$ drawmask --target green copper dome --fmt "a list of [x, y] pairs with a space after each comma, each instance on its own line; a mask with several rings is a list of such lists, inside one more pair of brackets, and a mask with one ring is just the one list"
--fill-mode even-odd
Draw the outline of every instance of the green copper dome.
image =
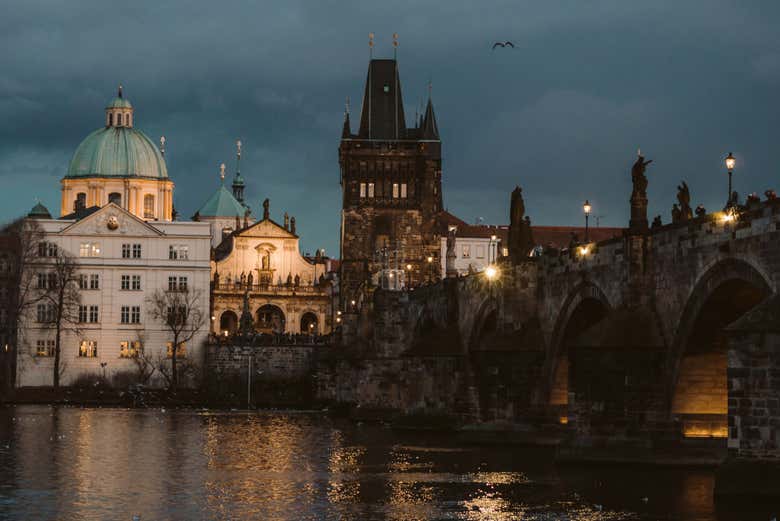
[[117, 97], [112, 100], [106, 108], [132, 108], [131, 103], [126, 99], [122, 97]]
[[131, 127], [118, 127], [112, 126], [99, 129], [88, 135], [77, 148], [70, 163], [66, 178], [91, 177], [125, 177], [164, 178], [168, 177], [165, 161], [157, 146], [141, 131]]

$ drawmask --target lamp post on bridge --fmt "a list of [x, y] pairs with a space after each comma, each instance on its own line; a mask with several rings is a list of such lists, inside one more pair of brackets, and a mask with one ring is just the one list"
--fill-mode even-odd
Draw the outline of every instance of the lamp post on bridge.
[[585, 217], [585, 243], [589, 242], [588, 231], [589, 233], [589, 214], [591, 213], [592, 207], [587, 199], [586, 200], [583, 205], [583, 210]]
[[724, 160], [727, 169], [728, 175], [728, 195], [726, 208], [731, 208], [736, 201], [733, 201], [732, 198], [733, 191], [732, 190], [732, 176], [733, 170], [735, 166], [736, 160], [731, 151]]

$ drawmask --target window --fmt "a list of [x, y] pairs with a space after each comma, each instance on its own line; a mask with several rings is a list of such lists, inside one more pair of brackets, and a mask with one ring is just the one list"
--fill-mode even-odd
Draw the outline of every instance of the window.
[[81, 323], [97, 323], [99, 320], [99, 307], [96, 305], [79, 305], [78, 320]]
[[79, 250], [79, 257], [96, 257], [100, 256], [100, 243], [81, 243]]
[[140, 306], [122, 306], [120, 312], [120, 322], [123, 324], [140, 324]]
[[48, 323], [54, 321], [54, 306], [50, 304], [38, 304], [36, 308], [36, 318], [37, 322], [44, 323]]
[[136, 259], [140, 259], [141, 257], [141, 244], [133, 244], [132, 247], [132, 258]]
[[122, 126], [122, 115], [123, 114], [119, 113], [117, 115], [117, 124], [118, 126]]
[[471, 250], [470, 245], [463, 245], [462, 250], [462, 258], [466, 259], [470, 258]]
[[124, 243], [122, 246], [122, 258], [131, 258], [137, 259], [141, 258], [142, 247], [141, 244], [133, 244]]
[[78, 322], [81, 323], [86, 323], [88, 318], [88, 309], [86, 305], [79, 305]]
[[130, 276], [128, 275], [121, 275], [121, 284], [120, 286], [121, 290], [129, 290], [130, 288]]
[[97, 342], [88, 340], [81, 340], [79, 347], [79, 357], [88, 357], [90, 358], [98, 356], [97, 349]]
[[75, 200], [75, 204], [74, 211], [77, 211], [86, 208], [86, 193], [80, 192], [82, 193], [77, 193], [76, 199]]
[[375, 184], [373, 183], [368, 183], [368, 198], [374, 198], [375, 190]]
[[122, 244], [122, 258], [130, 258], [131, 252], [131, 245], [129, 244]]
[[167, 321], [168, 325], [179, 325], [186, 324], [187, 318], [187, 310], [186, 306], [179, 306], [177, 310], [173, 307], [168, 307], [166, 311], [167, 315]]
[[399, 184], [397, 183], [393, 183], [392, 186], [392, 197], [394, 198], [398, 198], [399, 196]]
[[360, 199], [361, 198], [365, 198], [366, 196], [366, 183], [360, 183], [359, 192]]
[[97, 305], [90, 305], [89, 308], [89, 322], [92, 323], [97, 323], [99, 320], [99, 315], [98, 311], [99, 309]]
[[49, 357], [54, 356], [55, 346], [55, 340], [36, 340], [36, 356], [41, 357]]
[[142, 349], [142, 345], [140, 341], [121, 341], [120, 344], [120, 358], [134, 358], [138, 356]]
[[88, 288], [88, 275], [84, 274], [80, 274], [78, 279], [79, 289], [84, 290]]
[[168, 291], [183, 291], [187, 290], [188, 284], [188, 277], [184, 277], [168, 276]]
[[109, 194], [108, 198], [108, 202], [111, 203], [121, 206], [121, 194], [116, 192], [114, 192]]
[[135, 291], [137, 291], [141, 290], [141, 276], [139, 275], [133, 275], [131, 278], [131, 289]]
[[184, 260], [188, 259], [188, 245], [169, 245], [169, 260]]
[[99, 284], [99, 274], [90, 274], [89, 282], [90, 282], [89, 286], [91, 290], [95, 290], [99, 289], [100, 285]]
[[405, 199], [406, 197], [407, 199], [407, 185], [406, 183], [402, 183], [400, 186], [400, 197]]
[[[186, 342], [180, 342], [177, 349], [177, 358], [181, 358], [186, 357]], [[167, 342], [167, 357], [170, 358], [172, 357], [173, 349], [173, 342]]]
[[43, 241], [38, 244], [38, 255], [41, 257], [57, 257], [57, 245], [50, 242]]
[[108, 124], [109, 126], [113, 126], [113, 113], [109, 113], [108, 120]]
[[155, 215], [154, 207], [155, 205], [154, 195], [148, 194], [144, 196], [144, 218], [153, 219]]
[[485, 249], [483, 245], [478, 245], [476, 248], [476, 258], [481, 259], [485, 257]]
[[38, 273], [37, 276], [37, 289], [43, 289], [47, 288], [47, 274], [45, 273]]
[[507, 257], [509, 256], [509, 251], [507, 247], [503, 247], [505, 248], [502, 248], [502, 256]]

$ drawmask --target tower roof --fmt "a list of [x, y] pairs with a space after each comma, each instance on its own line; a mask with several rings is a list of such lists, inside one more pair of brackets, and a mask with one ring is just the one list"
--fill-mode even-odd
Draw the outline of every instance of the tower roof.
[[406, 134], [406, 128], [400, 82], [396, 59], [371, 59], [369, 66], [364, 95], [358, 136], [363, 139], [379, 139], [383, 140], [404, 139]]
[[422, 125], [422, 139], [426, 139], [439, 140], [439, 133], [431, 98], [429, 98], [424, 117]]
[[246, 208], [240, 203], [236, 199], [222, 184], [208, 199], [197, 212], [200, 217], [245, 217]]
[[39, 202], [29, 211], [28, 216], [30, 218], [36, 218], [51, 219], [51, 215], [47, 208]]

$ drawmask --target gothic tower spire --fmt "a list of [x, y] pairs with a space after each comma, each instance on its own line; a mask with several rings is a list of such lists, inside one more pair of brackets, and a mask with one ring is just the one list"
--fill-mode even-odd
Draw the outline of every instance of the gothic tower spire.
[[233, 194], [237, 201], [246, 206], [244, 203], [244, 181], [241, 175], [240, 170], [240, 163], [242, 151], [242, 144], [241, 140], [236, 141], [237, 151], [237, 162], [236, 171], [232, 185]]

